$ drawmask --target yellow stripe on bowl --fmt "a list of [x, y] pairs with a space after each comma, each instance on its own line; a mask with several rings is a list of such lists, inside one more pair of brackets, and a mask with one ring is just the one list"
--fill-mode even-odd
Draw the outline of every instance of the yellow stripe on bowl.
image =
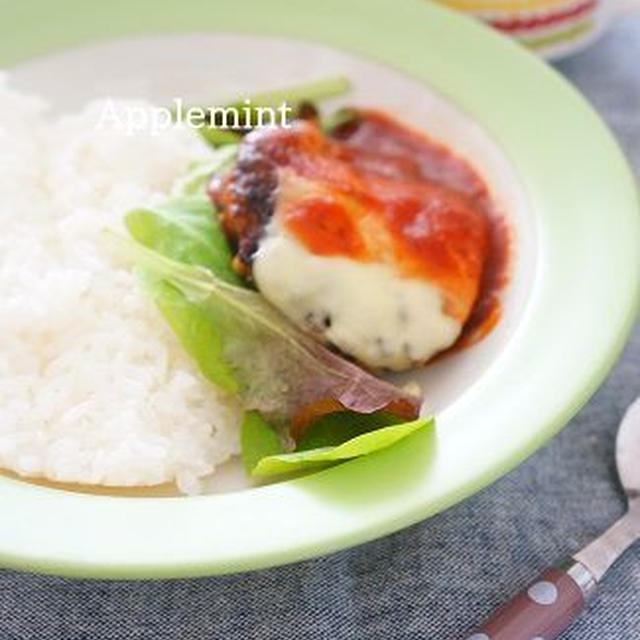
[[583, 36], [595, 28], [595, 22], [591, 17], [560, 30], [554, 29], [546, 33], [538, 35], [522, 37], [517, 38], [519, 42], [533, 49], [540, 49], [566, 42], [569, 42]]

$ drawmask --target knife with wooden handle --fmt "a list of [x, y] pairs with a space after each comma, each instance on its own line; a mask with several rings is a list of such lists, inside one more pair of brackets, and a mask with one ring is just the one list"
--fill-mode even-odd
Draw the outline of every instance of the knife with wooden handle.
[[595, 541], [556, 567], [546, 569], [528, 588], [499, 609], [472, 635], [468, 636], [467, 640], [552, 640], [558, 637], [579, 615], [595, 592], [598, 583], [608, 569], [640, 536], [640, 397], [627, 410], [621, 424], [616, 441], [616, 462], [619, 476], [628, 499], [628, 512]]

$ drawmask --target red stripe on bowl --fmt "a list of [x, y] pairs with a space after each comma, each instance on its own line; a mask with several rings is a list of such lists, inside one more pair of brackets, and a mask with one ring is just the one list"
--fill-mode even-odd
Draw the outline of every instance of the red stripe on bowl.
[[599, 0], [588, 0], [569, 9], [558, 12], [550, 13], [546, 15], [527, 18], [514, 18], [506, 20], [490, 20], [489, 24], [498, 29], [505, 31], [513, 31], [526, 30], [553, 25], [574, 18], [580, 17], [584, 14], [596, 8]]

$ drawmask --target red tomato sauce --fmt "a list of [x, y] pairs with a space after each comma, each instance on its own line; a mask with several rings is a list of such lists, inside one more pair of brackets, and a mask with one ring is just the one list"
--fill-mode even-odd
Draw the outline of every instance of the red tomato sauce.
[[[485, 218], [487, 231], [486, 250], [481, 268], [480, 284], [474, 302], [455, 347], [471, 344], [485, 337], [496, 325], [502, 314], [501, 294], [509, 279], [512, 247], [511, 231], [504, 217], [497, 209], [483, 180], [468, 162], [453, 153], [448, 147], [432, 140], [422, 132], [404, 126], [383, 113], [372, 110], [360, 110], [356, 119], [347, 122], [332, 133], [333, 137], [344, 142], [349, 148], [353, 165], [391, 177], [425, 181], [429, 184], [442, 186], [465, 195]], [[449, 240], [456, 234], [468, 234], [470, 230], [456, 224], [456, 220], [450, 220], [445, 232]], [[434, 258], [434, 246], [418, 243], [415, 250]], [[434, 260], [444, 265], [448, 262], [438, 257]], [[470, 243], [477, 242], [477, 238], [468, 237]]]
[[[229, 214], [222, 218], [231, 234], [237, 236], [242, 259], [249, 259], [263, 225], [275, 209], [275, 198], [279, 198], [278, 215], [285, 226], [312, 254], [327, 256], [340, 256], [364, 262], [389, 264], [404, 277], [424, 279], [437, 285], [443, 295], [445, 312], [461, 321], [464, 328], [456, 346], [472, 343], [489, 333], [502, 315], [501, 293], [508, 280], [511, 249], [510, 229], [495, 206], [484, 181], [471, 165], [444, 145], [376, 110], [354, 110], [354, 116], [325, 135], [316, 124], [299, 120], [290, 127], [252, 133], [243, 144], [231, 186], [219, 185], [212, 190], [214, 202]], [[233, 215], [236, 209], [246, 215]], [[274, 191], [277, 184], [282, 198]]]
[[[500, 293], [508, 281], [511, 246], [509, 229], [504, 219], [495, 208], [485, 183], [469, 164], [443, 145], [379, 112], [368, 110], [358, 112], [357, 117], [334, 130], [330, 137], [340, 144], [332, 145], [322, 136], [302, 142], [303, 148], [285, 151], [282, 164], [295, 168], [298, 173], [331, 185], [331, 190], [299, 199], [292, 208], [284, 212], [285, 225], [316, 255], [339, 255], [363, 261], [379, 261], [386, 256], [408, 277], [424, 277], [439, 284], [445, 294], [445, 311], [466, 322], [456, 346], [470, 344], [482, 338], [496, 325], [502, 314]], [[292, 138], [293, 146], [300, 145], [300, 138]]]

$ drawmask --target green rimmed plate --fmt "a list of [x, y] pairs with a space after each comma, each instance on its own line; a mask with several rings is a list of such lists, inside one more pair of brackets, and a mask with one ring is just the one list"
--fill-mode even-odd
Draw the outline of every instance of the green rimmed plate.
[[[322, 3], [239, 1], [165, 3], [112, 1], [103, 5], [69, 0], [57, 3], [34, 2], [4, 6], [0, 59], [6, 65], [16, 65], [16, 78], [26, 88], [40, 88], [63, 107], [85, 99], [90, 77], [102, 79], [95, 92], [129, 91], [135, 74], [143, 74], [148, 94], [159, 99], [200, 89], [202, 77], [225, 93], [261, 82], [266, 87], [345, 68], [356, 84], [353, 99], [393, 107], [475, 159], [514, 223], [517, 259], [502, 326], [486, 343], [430, 369], [421, 380], [440, 416], [436, 434], [420, 433], [384, 452], [298, 480], [250, 490], [193, 498], [131, 498], [89, 495], [41, 487], [8, 478], [1, 478], [0, 561], [7, 565], [76, 575], [144, 577], [205, 574], [256, 568], [317, 555], [377, 537], [428, 516], [473, 493], [517, 464], [563, 425], [600, 382], [622, 346], [638, 306], [640, 243], [637, 193], [631, 173], [610, 134], [576, 92], [542, 63], [485, 29], [423, 1], [329, 0]], [[27, 62], [32, 56], [79, 45], [85, 47]], [[141, 34], [171, 32], [202, 34], [141, 38]]]

